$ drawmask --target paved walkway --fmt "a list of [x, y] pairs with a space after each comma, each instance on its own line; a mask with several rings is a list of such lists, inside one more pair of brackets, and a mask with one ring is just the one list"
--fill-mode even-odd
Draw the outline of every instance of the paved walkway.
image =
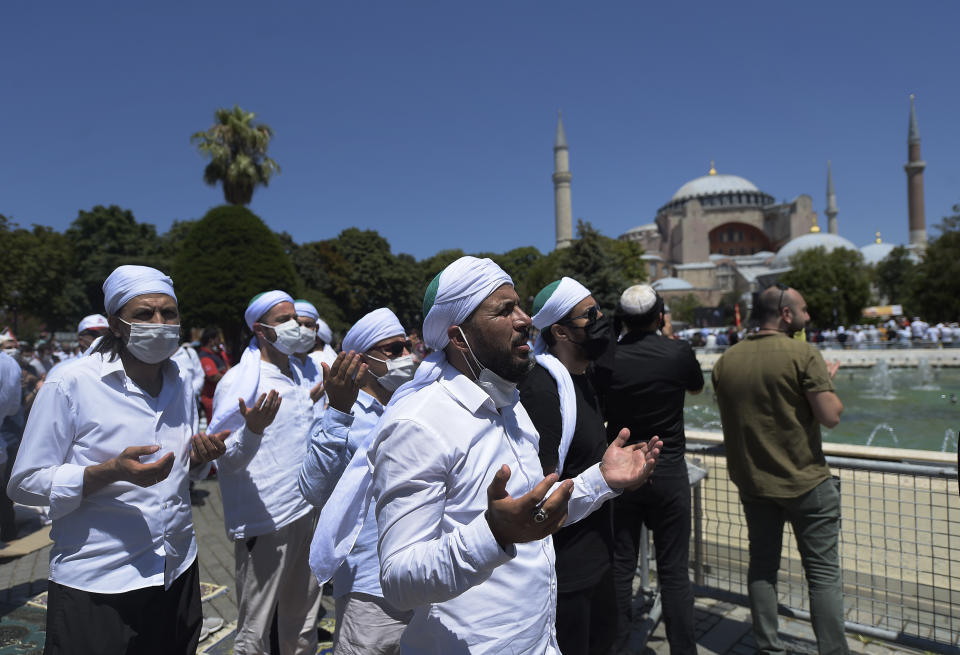
[[[197, 489], [206, 493], [203, 507], [194, 507], [194, 518], [199, 539], [201, 580], [226, 587], [227, 591], [203, 604], [205, 617], [217, 616], [225, 620], [225, 628], [213, 640], [228, 633], [237, 616], [237, 603], [234, 588], [233, 544], [227, 539], [223, 526], [222, 507], [219, 487], [215, 481], [206, 481], [197, 485]], [[16, 636], [11, 628], [10, 611], [45, 590], [50, 546], [46, 546], [27, 555], [14, 559], [0, 559], [0, 654], [32, 652], [17, 646]], [[757, 651], [751, 632], [749, 610], [743, 607], [707, 598], [698, 598], [696, 602], [697, 639], [700, 654], [726, 654], [745, 655]], [[781, 617], [781, 632], [790, 653], [817, 653], [812, 631], [808, 623]], [[631, 655], [658, 653], [669, 653], [662, 621], [644, 645], [641, 633], [636, 631], [630, 646]], [[852, 652], [872, 655], [921, 652], [878, 641], [862, 640], [852, 635], [847, 638]], [[323, 601], [328, 613], [332, 616], [332, 603], [326, 596]], [[644, 625], [645, 616], [638, 617], [638, 628]]]

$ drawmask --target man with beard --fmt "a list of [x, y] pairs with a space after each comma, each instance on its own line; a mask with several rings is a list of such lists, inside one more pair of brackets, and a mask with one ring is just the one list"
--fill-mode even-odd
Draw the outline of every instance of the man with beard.
[[[413, 380], [395, 393], [378, 426], [367, 458], [372, 465], [372, 492], [379, 532], [380, 579], [386, 601], [398, 609], [413, 610], [413, 617], [401, 640], [402, 651], [451, 655], [462, 653], [558, 653], [555, 626], [557, 584], [551, 535], [566, 521], [571, 523], [586, 517], [620, 490], [647, 480], [660, 450], [657, 439], [644, 446], [624, 447], [628, 434], [621, 434], [604, 454], [603, 460], [572, 480], [559, 481], [555, 472], [543, 479], [536, 430], [519, 401], [517, 383], [532, 367], [527, 339], [531, 319], [522, 311], [511, 278], [489, 259], [462, 257], [447, 267], [428, 286], [424, 301], [423, 341], [435, 351], [423, 361]], [[364, 513], [371, 494], [356, 493], [341, 505]], [[346, 523], [351, 529], [358, 515], [354, 512]], [[361, 455], [359, 450], [344, 477]]]
[[[607, 447], [606, 433], [597, 393], [588, 374], [588, 366], [609, 348], [611, 327], [588, 289], [572, 278], [565, 277], [548, 285], [535, 296], [533, 325], [541, 331], [534, 348], [537, 364], [519, 385], [521, 401], [539, 434], [539, 457], [545, 475], [556, 471], [562, 479], [574, 478], [602, 460]], [[613, 552], [611, 503], [606, 503], [585, 519], [559, 530], [553, 538], [556, 556], [557, 597], [556, 626], [558, 647], [564, 655], [604, 654], [609, 652], [616, 635], [616, 602], [611, 565]]]
[[[354, 454], [360, 448], [366, 450], [375, 427], [395, 390], [414, 376], [415, 365], [403, 327], [393, 312], [385, 306], [367, 314], [351, 327], [343, 339], [343, 350], [331, 366], [323, 364], [329, 406], [313, 426], [307, 456], [300, 470], [300, 488], [305, 498], [317, 507], [323, 507]], [[352, 549], [332, 575], [336, 612], [336, 627], [332, 648], [339, 655], [391, 655], [399, 652], [400, 637], [410, 617], [410, 612], [397, 611], [384, 600], [380, 585], [376, 519], [370, 506]], [[317, 579], [324, 583], [331, 576], [321, 571]], [[324, 539], [322, 528], [315, 538]]]
[[631, 430], [631, 440], [643, 440], [655, 434], [663, 438], [663, 447], [656, 470], [648, 483], [639, 489], [626, 492], [612, 502], [615, 537], [614, 571], [619, 619], [618, 642], [623, 646], [629, 637], [633, 616], [633, 586], [643, 525], [653, 532], [664, 619], [671, 655], [695, 654], [694, 598], [689, 577], [689, 546], [691, 519], [690, 494], [686, 464], [683, 413], [686, 393], [700, 393], [705, 380], [689, 342], [669, 338], [658, 333], [664, 324], [664, 301], [649, 284], [631, 286], [621, 294], [619, 318], [626, 331], [617, 345], [610, 384], [605, 397], [608, 438], [613, 439], [622, 426]]
[[830, 428], [837, 426], [843, 407], [831, 383], [840, 363], [826, 365], [819, 351], [808, 343], [790, 338], [810, 320], [802, 294], [782, 284], [764, 290], [758, 300], [759, 331], [726, 351], [713, 368], [712, 377], [720, 410], [729, 475], [739, 489], [749, 536], [748, 592], [758, 653], [785, 653], [778, 635], [776, 582], [781, 556], [784, 521], [791, 521], [809, 587], [811, 621], [820, 653], [848, 653], [844, 631], [843, 588], [838, 556], [840, 513], [839, 481], [833, 478], [823, 454], [820, 424]]

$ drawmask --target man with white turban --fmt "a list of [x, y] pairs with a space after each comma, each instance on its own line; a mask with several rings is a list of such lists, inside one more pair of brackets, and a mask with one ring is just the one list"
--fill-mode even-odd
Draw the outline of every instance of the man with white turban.
[[234, 541], [239, 622], [233, 651], [239, 655], [270, 653], [270, 633], [275, 614], [282, 654], [315, 655], [317, 646], [316, 618], [320, 600], [320, 589], [309, 568], [309, 545], [315, 518], [313, 507], [301, 496], [294, 471], [298, 471], [306, 453], [308, 431], [312, 420], [312, 404], [298, 367], [291, 365], [291, 357], [301, 346], [301, 330], [292, 296], [278, 289], [254, 296], [245, 312], [245, 322], [254, 335], [238, 363], [225, 374], [215, 389], [211, 430], [224, 426], [236, 431], [218, 465], [227, 535]]
[[565, 520], [573, 522], [585, 517], [623, 488], [644, 482], [654, 466], [659, 446], [622, 448], [628, 435], [621, 435], [604, 454], [602, 470], [598, 463], [573, 480], [559, 482], [555, 472], [543, 478], [536, 431], [520, 402], [516, 386], [532, 365], [527, 339], [531, 319], [522, 311], [510, 277], [490, 260], [464, 256], [447, 267], [428, 286], [424, 302], [423, 340], [435, 351], [423, 361], [413, 380], [396, 391], [380, 422], [368, 455], [372, 468], [372, 490], [379, 533], [380, 580], [386, 601], [398, 609], [415, 611], [401, 642], [403, 651], [449, 655], [460, 653], [558, 653], [555, 630], [556, 580], [551, 536]]
[[314, 418], [318, 418], [322, 415], [324, 407], [323, 369], [320, 362], [309, 356], [317, 346], [319, 314], [313, 304], [306, 300], [300, 299], [295, 301], [295, 309], [297, 313], [297, 320], [300, 325], [300, 343], [297, 350], [291, 358], [291, 362], [297, 367], [313, 404]]
[[[588, 289], [572, 278], [565, 277], [544, 287], [534, 299], [532, 324], [541, 331], [534, 347], [537, 364], [519, 386], [521, 401], [539, 434], [539, 457], [545, 473], [557, 472], [561, 479], [575, 478], [603, 460], [607, 445], [607, 436], [597, 391], [588, 366], [609, 348], [612, 338], [612, 328]], [[608, 653], [614, 641], [616, 628], [616, 602], [612, 572], [613, 541], [611, 503], [606, 504], [585, 519], [561, 529], [553, 538], [556, 553], [557, 595], [556, 628], [559, 647], [563, 655], [586, 655], [590, 653]]]
[[[389, 308], [380, 308], [365, 315], [352, 326], [343, 339], [343, 351], [331, 366], [324, 364], [324, 376], [329, 404], [321, 419], [314, 423], [308, 454], [300, 471], [300, 486], [305, 498], [318, 507], [324, 506], [357, 450], [367, 450], [376, 426], [395, 390], [413, 377], [416, 366], [401, 323]], [[380, 585], [376, 519], [371, 506], [362, 518], [355, 544], [332, 575], [336, 608], [336, 628], [333, 647], [338, 655], [387, 655], [399, 653], [400, 637], [412, 613], [397, 611], [384, 600]], [[314, 540], [328, 539], [324, 518]], [[321, 583], [331, 576], [322, 574]], [[338, 511], [334, 505], [325, 512]]]
[[310, 353], [310, 357], [314, 360], [318, 367], [323, 363], [331, 365], [336, 358], [337, 354], [333, 347], [333, 334], [331, 329], [327, 323], [318, 315], [316, 320], [317, 326], [317, 341], [315, 349]]
[[196, 542], [189, 503], [189, 473], [205, 473], [208, 463], [223, 453], [225, 433], [197, 435], [198, 410], [171, 357], [179, 342], [179, 312], [171, 278], [150, 267], [127, 265], [118, 267], [103, 284], [109, 330], [90, 355], [61, 368], [45, 381], [30, 413], [8, 491], [13, 500], [27, 505], [49, 505], [53, 521], [45, 653], [130, 652], [164, 655], [194, 653], [201, 628], [200, 593]]

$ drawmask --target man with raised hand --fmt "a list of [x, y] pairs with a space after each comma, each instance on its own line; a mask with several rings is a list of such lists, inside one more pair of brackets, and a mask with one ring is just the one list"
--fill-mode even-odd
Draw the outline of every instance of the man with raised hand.
[[253, 297], [245, 312], [245, 321], [254, 335], [238, 363], [225, 374], [215, 390], [211, 430], [229, 427], [237, 432], [218, 465], [227, 535], [234, 541], [238, 603], [238, 623], [234, 652], [244, 655], [270, 653], [270, 629], [276, 615], [281, 654], [315, 655], [317, 642], [316, 620], [321, 591], [308, 566], [309, 545], [314, 523], [314, 508], [301, 496], [294, 471], [298, 471], [306, 453], [308, 430], [312, 420], [312, 404], [298, 369], [290, 364], [290, 357], [300, 346], [300, 329], [293, 300], [286, 292], [275, 290]]
[[[557, 472], [561, 479], [575, 478], [602, 460], [608, 445], [600, 403], [589, 366], [608, 350], [612, 341], [612, 327], [589, 290], [573, 278], [565, 277], [544, 287], [534, 299], [532, 323], [541, 331], [534, 348], [537, 364], [520, 384], [520, 398], [539, 434], [539, 457], [545, 474]], [[553, 538], [556, 553], [557, 593], [556, 629], [559, 648], [564, 655], [607, 654], [616, 638], [617, 613], [612, 571], [613, 545], [611, 503], [605, 503], [601, 508], [583, 520], [561, 529]]]
[[313, 304], [308, 301], [301, 299], [295, 301], [295, 309], [297, 313], [297, 320], [300, 325], [300, 342], [295, 353], [291, 358], [291, 362], [297, 367], [302, 378], [303, 383], [309, 394], [314, 410], [314, 418], [318, 418], [323, 414], [324, 404], [323, 369], [316, 359], [310, 356], [317, 346], [319, 314]]
[[170, 357], [179, 344], [179, 312], [171, 278], [150, 267], [126, 265], [118, 267], [103, 284], [109, 329], [90, 355], [61, 368], [47, 379], [34, 403], [7, 491], [15, 501], [31, 505], [49, 505], [53, 521], [45, 653], [125, 652], [193, 655], [199, 640], [201, 619], [197, 548], [189, 502], [188, 471], [206, 472], [206, 464], [224, 453], [226, 432], [197, 435], [197, 407]]
[[[314, 423], [308, 453], [300, 472], [300, 486], [305, 498], [318, 507], [323, 507], [357, 449], [367, 449], [375, 427], [395, 390], [413, 377], [415, 366], [402, 325], [390, 309], [380, 308], [367, 314], [351, 327], [343, 339], [343, 351], [331, 366], [323, 365], [329, 404], [321, 419]], [[335, 652], [339, 655], [387, 655], [399, 653], [400, 637], [411, 616], [410, 611], [399, 611], [384, 600], [379, 578], [376, 521], [372, 505], [362, 520], [355, 544], [332, 574], [336, 611]], [[332, 576], [320, 567], [314, 567], [323, 583]], [[324, 539], [322, 529], [315, 538]]]
[[648, 445], [623, 448], [626, 432], [605, 451], [603, 461], [573, 479], [559, 482], [555, 472], [544, 478], [538, 455], [538, 435], [520, 401], [516, 386], [533, 364], [527, 342], [530, 319], [521, 309], [511, 278], [491, 260], [464, 256], [447, 267], [428, 286], [424, 301], [424, 341], [434, 351], [420, 366], [414, 379], [395, 393], [378, 427], [369, 453], [379, 534], [380, 578], [386, 601], [398, 609], [415, 611], [401, 642], [404, 653], [559, 653], [554, 625], [557, 587], [551, 536], [562, 524], [584, 518], [621, 489], [642, 483], [653, 469], [660, 445], [654, 439]]

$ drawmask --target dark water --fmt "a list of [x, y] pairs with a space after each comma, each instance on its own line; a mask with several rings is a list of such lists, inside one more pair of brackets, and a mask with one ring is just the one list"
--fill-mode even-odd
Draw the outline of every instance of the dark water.
[[[875, 367], [871, 369], [841, 369], [834, 380], [837, 392], [845, 406], [840, 425], [831, 430], [823, 429], [824, 441], [862, 445], [889, 446], [951, 452], [957, 452], [957, 432], [960, 427], [960, 368], [894, 368], [885, 370]], [[685, 413], [686, 427], [720, 431], [719, 413], [707, 373], [707, 387], [701, 395], [687, 396]]]

